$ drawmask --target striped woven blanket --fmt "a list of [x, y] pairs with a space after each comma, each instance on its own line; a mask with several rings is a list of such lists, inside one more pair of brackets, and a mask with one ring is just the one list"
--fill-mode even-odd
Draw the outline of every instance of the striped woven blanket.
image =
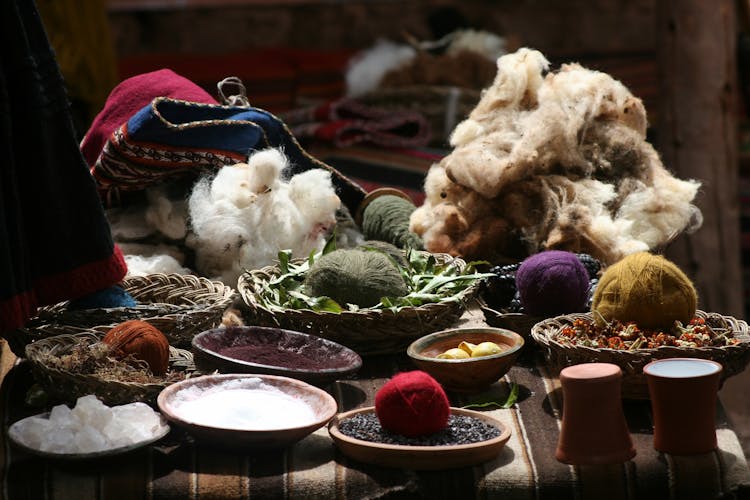
[[[649, 401], [626, 401], [624, 408], [637, 453], [634, 459], [621, 465], [579, 467], [562, 464], [554, 458], [560, 423], [561, 395], [558, 381], [532, 358], [514, 367], [504, 379], [493, 385], [488, 396], [504, 400], [511, 382], [521, 386], [518, 402], [511, 408], [489, 411], [512, 430], [512, 437], [496, 459], [477, 466], [437, 471], [398, 470], [354, 462], [339, 454], [324, 427], [287, 450], [237, 453], [198, 444], [176, 428], [157, 444], [123, 455], [90, 462], [56, 462], [33, 457], [15, 448], [2, 437], [2, 497], [14, 499], [129, 498], [198, 499], [292, 498], [307, 499], [419, 498], [588, 499], [685, 499], [748, 498], [750, 494], [750, 471], [736, 435], [721, 415], [717, 424], [719, 450], [703, 455], [683, 457], [665, 455], [653, 450]], [[367, 358], [356, 379], [338, 381], [327, 388], [343, 411], [373, 404], [375, 393], [393, 373], [414, 368], [404, 355]], [[11, 370], [2, 384], [2, 410], [4, 427], [33, 412], [22, 403], [31, 380], [23, 362]], [[449, 393], [453, 407], [472, 403], [472, 397]]]

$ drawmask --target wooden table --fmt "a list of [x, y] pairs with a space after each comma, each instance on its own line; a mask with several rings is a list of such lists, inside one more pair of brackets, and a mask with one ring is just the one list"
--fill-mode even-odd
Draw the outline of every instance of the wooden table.
[[[350, 461], [336, 450], [324, 427], [287, 450], [236, 453], [196, 443], [177, 428], [157, 444], [124, 455], [95, 461], [63, 462], [37, 458], [12, 447], [3, 433], [2, 448], [3, 498], [16, 499], [162, 498], [167, 499], [274, 498], [400, 498], [422, 498], [585, 499], [750, 498], [750, 471], [737, 438], [720, 411], [717, 432], [720, 448], [714, 453], [689, 457], [663, 455], [653, 449], [649, 403], [645, 401], [625, 401], [624, 408], [637, 452], [635, 459], [622, 465], [574, 467], [559, 463], [554, 457], [558, 436], [562, 402], [558, 379], [549, 375], [534, 355], [524, 355], [518, 366], [481, 396], [449, 394], [453, 406], [465, 406], [481, 397], [505, 400], [512, 382], [520, 385], [520, 397], [514, 408], [491, 410], [491, 414], [513, 429], [511, 438], [496, 460], [472, 467], [439, 471], [415, 471], [384, 468]], [[393, 373], [414, 368], [404, 355], [367, 358], [355, 379], [339, 381], [326, 387], [338, 402], [340, 411], [373, 405], [374, 394]], [[18, 419], [38, 411], [23, 405], [24, 396], [32, 381], [25, 362], [11, 367], [6, 349], [3, 359], [7, 372], [0, 391], [4, 429]]]

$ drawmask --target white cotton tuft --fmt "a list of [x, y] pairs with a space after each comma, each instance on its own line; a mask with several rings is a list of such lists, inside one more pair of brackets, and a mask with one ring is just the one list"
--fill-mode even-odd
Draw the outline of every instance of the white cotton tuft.
[[359, 97], [377, 89], [384, 76], [389, 72], [411, 61], [416, 55], [416, 50], [408, 45], [397, 44], [389, 40], [379, 39], [373, 47], [364, 51], [355, 57], [350, 64], [346, 74], [347, 96], [352, 97]]
[[273, 264], [280, 250], [292, 249], [294, 257], [306, 257], [310, 251], [322, 249], [327, 232], [336, 224], [335, 216], [340, 204], [331, 180], [330, 173], [319, 168], [294, 175], [287, 183], [279, 177], [288, 165], [286, 158], [277, 150], [269, 149], [252, 154], [247, 163], [222, 168], [213, 179], [203, 179], [194, 186], [188, 202], [192, 233], [186, 243], [195, 250], [197, 270], [200, 274], [215, 278], [234, 286], [244, 270], [256, 269]]
[[146, 193], [149, 205], [145, 212], [145, 219], [148, 224], [169, 238], [176, 240], [185, 238], [187, 230], [187, 208], [185, 200], [176, 201], [169, 199], [162, 188], [157, 187], [146, 190]]
[[133, 255], [126, 255], [124, 256], [128, 269], [127, 276], [144, 276], [152, 274], [180, 274], [187, 275], [192, 274], [191, 270], [184, 267], [171, 255], [162, 254], [149, 256]]

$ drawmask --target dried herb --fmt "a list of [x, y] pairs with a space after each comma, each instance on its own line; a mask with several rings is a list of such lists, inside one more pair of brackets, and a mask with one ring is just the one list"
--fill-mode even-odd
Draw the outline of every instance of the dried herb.
[[119, 360], [112, 356], [111, 347], [106, 344], [98, 342], [92, 343], [82, 341], [71, 348], [69, 353], [58, 355], [48, 354], [44, 364], [50, 367], [76, 374], [93, 375], [105, 380], [147, 384], [152, 383], [175, 382], [184, 379], [184, 373], [169, 371], [163, 376], [155, 376], [149, 369], [146, 363], [131, 356]]

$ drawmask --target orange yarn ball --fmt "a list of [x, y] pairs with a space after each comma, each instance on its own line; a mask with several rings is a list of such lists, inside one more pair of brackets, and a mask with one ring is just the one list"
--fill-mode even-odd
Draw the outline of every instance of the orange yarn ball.
[[102, 341], [110, 346], [115, 357], [122, 359], [131, 355], [135, 358], [146, 362], [154, 375], [162, 375], [167, 372], [169, 361], [169, 342], [165, 335], [155, 327], [144, 321], [138, 320], [129, 320], [115, 326], [106, 333]]

